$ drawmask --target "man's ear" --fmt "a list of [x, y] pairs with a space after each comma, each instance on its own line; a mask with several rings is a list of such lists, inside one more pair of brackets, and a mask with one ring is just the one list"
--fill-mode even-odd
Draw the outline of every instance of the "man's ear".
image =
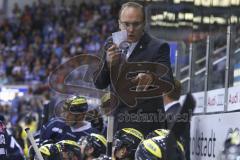
[[118, 21], [118, 27], [121, 31], [121, 23], [119, 18]]

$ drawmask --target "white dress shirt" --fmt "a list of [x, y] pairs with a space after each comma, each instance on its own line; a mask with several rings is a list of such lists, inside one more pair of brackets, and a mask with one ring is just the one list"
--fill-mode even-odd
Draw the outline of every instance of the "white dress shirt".
[[133, 42], [135, 43], [131, 43], [126, 56], [126, 59], [128, 59], [131, 54], [136, 46], [138, 42]]
[[165, 112], [170, 108], [172, 108], [170, 107], [176, 104], [180, 102], [178, 101], [174, 101], [172, 102], [171, 102], [164, 106]]

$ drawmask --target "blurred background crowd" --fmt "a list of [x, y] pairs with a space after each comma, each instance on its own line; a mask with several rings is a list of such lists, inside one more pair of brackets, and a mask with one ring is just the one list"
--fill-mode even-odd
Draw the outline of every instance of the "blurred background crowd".
[[53, 1], [46, 1], [46, 4], [39, 0], [39, 3], [35, 3], [31, 6], [26, 5], [23, 9], [20, 9], [17, 3], [15, 4], [10, 17], [1, 21], [0, 26], [0, 83], [3, 84], [17, 83], [21, 82], [30, 83], [41, 82], [45, 83], [49, 74], [57, 66], [72, 57], [76, 55], [87, 53], [88, 54], [96, 54], [99, 52], [101, 45], [109, 34], [116, 30], [116, 23], [119, 6], [117, 2], [109, 3], [100, 0], [99, 4], [82, 2], [78, 6], [74, 1], [70, 6], [66, 6], [63, 0], [60, 5], [55, 5]]
[[117, 24], [116, 22], [118, 14], [119, 6], [118, 2], [99, 1], [99, 3], [92, 3], [92, 1], [77, 3], [74, 0], [71, 5], [66, 5], [64, 0], [58, 6], [52, 1], [41, 1], [35, 2], [31, 5], [25, 5], [24, 8], [20, 8], [18, 3], [15, 3], [13, 9], [8, 17], [0, 20], [0, 85], [27, 85], [27, 91], [23, 96], [16, 93], [11, 101], [0, 101], [0, 116], [11, 130], [13, 135], [23, 149], [24, 145], [23, 139], [27, 138], [22, 129], [31, 124], [34, 132], [41, 127], [41, 121], [44, 104], [48, 103], [52, 96], [48, 87], [48, 76], [58, 65], [64, 63], [72, 57], [82, 54], [98, 54], [106, 38], [113, 32], [117, 30]]

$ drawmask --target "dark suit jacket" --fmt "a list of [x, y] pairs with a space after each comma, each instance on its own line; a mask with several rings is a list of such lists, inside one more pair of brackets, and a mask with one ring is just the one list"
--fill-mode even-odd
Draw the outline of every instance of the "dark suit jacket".
[[165, 110], [166, 114], [166, 118], [167, 124], [166, 128], [169, 129], [171, 129], [175, 121], [175, 115], [180, 111], [181, 107], [180, 103], [177, 103], [173, 105], [166, 111]]
[[[180, 103], [175, 103], [177, 104], [172, 105], [166, 112], [167, 129], [171, 129], [173, 125], [175, 122], [175, 120], [177, 124], [179, 122], [177, 121], [176, 120], [176, 115], [180, 112], [181, 108], [181, 107]], [[184, 127], [182, 133], [180, 136], [184, 145], [186, 156], [186, 160], [190, 160], [190, 124], [189, 120], [186, 122], [184, 122], [186, 126], [185, 125], [185, 129]]]
[[[164, 110], [163, 106], [162, 97], [157, 97], [155, 98], [151, 98], [143, 100], [137, 104], [137, 107], [131, 109], [123, 103], [121, 102], [114, 113], [115, 119], [115, 124], [114, 129], [115, 131], [126, 127], [132, 127], [137, 129], [143, 132], [143, 134], [146, 134], [153, 130], [165, 127], [165, 123], [163, 119], [164, 114]], [[170, 62], [170, 49], [168, 44], [156, 39], [151, 37], [145, 33], [140, 40], [129, 57], [127, 62], [155, 62], [160, 63], [168, 67], [168, 73], [164, 75], [164, 79], [172, 83], [173, 79], [171, 67]], [[99, 74], [95, 78], [95, 86], [100, 89], [107, 88], [110, 83], [110, 73], [108, 68], [105, 62]]]

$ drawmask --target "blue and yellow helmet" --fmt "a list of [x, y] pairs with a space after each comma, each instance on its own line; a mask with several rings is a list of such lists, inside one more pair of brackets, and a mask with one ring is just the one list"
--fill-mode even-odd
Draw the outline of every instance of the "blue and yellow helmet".
[[71, 155], [72, 156], [79, 158], [77, 159], [80, 160], [82, 159], [80, 146], [79, 145], [77, 142], [70, 140], [63, 140], [56, 143], [57, 149], [58, 147], [61, 153], [61, 158], [63, 158], [63, 154], [66, 153], [71, 159]]
[[158, 136], [167, 136], [169, 134], [169, 130], [163, 129], [157, 129], [149, 133], [146, 137], [146, 139], [152, 138]]
[[[167, 158], [167, 145], [166, 147], [167, 137], [169, 136], [164, 135], [166, 136], [159, 136], [148, 139], [141, 142], [138, 147], [135, 153], [135, 160], [166, 160]], [[183, 146], [179, 141], [175, 141], [175, 142], [171, 149], [171, 154], [175, 157], [172, 159], [177, 160], [185, 160], [185, 154]]]
[[116, 152], [116, 151], [124, 147], [126, 147], [127, 151], [127, 155], [126, 156], [131, 159], [135, 158], [134, 157], [134, 154], [137, 148], [137, 147], [142, 140], [144, 140], [144, 136], [141, 132], [136, 129], [132, 128], [123, 128], [115, 133], [113, 143], [114, 155]]
[[77, 96], [72, 96], [68, 98], [67, 98], [63, 106], [63, 109], [66, 111], [68, 111], [74, 114], [82, 113], [83, 112], [87, 112], [88, 110], [88, 106], [87, 99], [85, 97]]
[[39, 149], [39, 150], [42, 155], [44, 159], [45, 160], [56, 160], [60, 159], [60, 148], [58, 147], [54, 144], [46, 144], [42, 145]]
[[99, 157], [101, 154], [105, 154], [106, 152], [107, 143], [106, 139], [103, 135], [92, 133], [89, 135], [81, 137], [78, 143], [80, 143], [78, 144], [84, 146], [84, 148], [93, 147], [94, 149], [93, 153], [91, 154], [95, 157]]

